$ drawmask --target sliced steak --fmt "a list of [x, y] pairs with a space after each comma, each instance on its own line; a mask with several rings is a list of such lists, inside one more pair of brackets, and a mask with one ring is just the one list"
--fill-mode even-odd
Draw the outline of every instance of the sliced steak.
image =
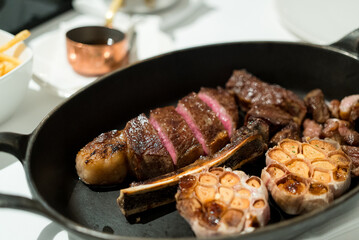
[[174, 163], [178, 168], [180, 168], [190, 164], [204, 154], [202, 147], [198, 141], [195, 137], [188, 125], [181, 115], [176, 112], [175, 107], [171, 106], [162, 108], [158, 108], [154, 110], [151, 110], [150, 117], [150, 122], [157, 131], [158, 132], [163, 144], [171, 156]]
[[128, 155], [128, 159], [130, 168], [138, 180], [143, 180], [161, 175], [170, 172], [174, 170], [174, 165], [170, 155], [163, 144], [157, 132], [150, 123], [147, 117], [143, 113], [137, 117], [129, 121], [124, 129], [127, 137]]
[[307, 107], [308, 112], [312, 114], [314, 120], [319, 123], [323, 123], [327, 121], [326, 120], [330, 118], [329, 110], [327, 105], [326, 105], [323, 92], [319, 89], [315, 89], [311, 91], [305, 96], [304, 101]]
[[180, 100], [177, 106], [176, 110], [185, 120], [188, 124], [197, 139], [202, 146], [205, 154], [212, 155], [220, 149], [229, 142], [228, 134], [221, 122], [217, 117], [215, 113], [194, 93], [190, 93], [190, 94]]
[[220, 87], [217, 87], [217, 89], [211, 88], [205, 88], [203, 87], [198, 94], [199, 98], [208, 105], [221, 121], [228, 133], [230, 138], [237, 127], [239, 120], [239, 115], [237, 105], [235, 101], [234, 95], [231, 94], [227, 91]]
[[305, 119], [303, 123], [303, 128], [304, 128], [303, 132], [303, 136], [304, 140], [308, 137], [309, 138], [321, 138], [322, 134], [323, 126], [319, 124], [313, 120], [309, 119]]
[[245, 70], [235, 70], [229, 80], [226, 84], [226, 88], [231, 91], [235, 94], [241, 107], [244, 111], [248, 111], [253, 105], [261, 104], [259, 105], [271, 105], [276, 106], [293, 116], [295, 121], [300, 125], [306, 113], [306, 107], [303, 100], [291, 91], [283, 88], [277, 85], [273, 85], [266, 83], [249, 73]]

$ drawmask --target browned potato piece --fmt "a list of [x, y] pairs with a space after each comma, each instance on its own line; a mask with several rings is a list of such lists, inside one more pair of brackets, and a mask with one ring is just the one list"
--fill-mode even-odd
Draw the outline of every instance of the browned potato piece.
[[101, 134], [79, 151], [76, 157], [76, 168], [78, 175], [84, 183], [95, 185], [112, 184], [121, 183], [127, 175], [128, 169], [126, 148], [126, 138], [122, 131], [113, 130], [109, 132]]

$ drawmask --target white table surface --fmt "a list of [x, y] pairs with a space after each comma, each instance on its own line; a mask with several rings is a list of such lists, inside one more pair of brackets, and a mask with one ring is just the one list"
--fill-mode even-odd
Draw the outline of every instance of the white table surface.
[[[274, 2], [269, 0], [227, 0], [223, 1], [213, 0], [202, 1], [202, 7], [194, 12], [193, 15], [165, 32], [173, 41], [173, 49], [179, 49], [211, 43], [222, 42], [252, 40], [268, 40], [301, 41], [284, 28], [281, 24], [276, 11]], [[64, 240], [73, 239], [61, 226], [41, 216], [26, 212], [10, 209], [0, 209], [0, 239], [36, 239], [40, 240], [51, 239]], [[56, 106], [66, 100], [50, 94], [43, 90], [29, 89], [24, 100], [14, 115], [6, 122], [0, 125], [0, 132], [8, 131], [28, 134], [32, 132], [45, 116]], [[332, 221], [322, 228], [315, 229], [306, 233], [299, 238], [303, 239], [336, 239], [340, 232], [340, 239], [357, 239], [359, 235], [359, 224], [356, 228], [359, 217], [359, 204], [355, 204], [349, 214], [338, 216], [336, 221]], [[0, 192], [28, 197], [31, 197], [22, 166], [13, 156], [5, 153], [0, 153]], [[34, 36], [55, 29], [62, 20], [71, 18], [77, 14], [72, 11], [46, 23], [37, 28], [32, 30]]]

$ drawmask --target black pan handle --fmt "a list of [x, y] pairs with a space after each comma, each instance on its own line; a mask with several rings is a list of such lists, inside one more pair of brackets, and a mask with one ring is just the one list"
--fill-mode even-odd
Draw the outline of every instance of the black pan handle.
[[[39, 201], [24, 197], [5, 194], [0, 193], [0, 208], [11, 208], [16, 209], [23, 210], [39, 214], [56, 221], [56, 217], [47, 210], [45, 208]], [[11, 154], [18, 158], [22, 164], [24, 164], [26, 151], [29, 139], [30, 139], [30, 135], [27, 135], [9, 132], [0, 132], [0, 151], [6, 152]]]
[[358, 56], [359, 52], [359, 29], [356, 29], [345, 36], [336, 42], [330, 45], [331, 46], [344, 50], [350, 53], [354, 54]]
[[27, 147], [30, 135], [25, 135], [16, 133], [8, 132], [0, 132], [0, 151], [6, 152], [11, 154], [18, 158], [22, 163], [24, 162], [25, 158], [26, 149]]

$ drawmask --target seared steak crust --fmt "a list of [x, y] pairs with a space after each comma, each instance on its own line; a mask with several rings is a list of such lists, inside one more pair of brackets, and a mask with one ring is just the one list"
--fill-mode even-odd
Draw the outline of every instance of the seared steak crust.
[[127, 137], [128, 155], [129, 164], [130, 168], [138, 180], [143, 180], [173, 171], [174, 167], [171, 157], [166, 149], [163, 145], [158, 134], [144, 114], [142, 114], [137, 117], [129, 121], [124, 129]]
[[195, 93], [191, 93], [180, 100], [176, 109], [176, 110], [186, 121], [189, 125], [194, 134], [203, 147], [205, 154], [212, 155], [224, 146], [229, 140], [228, 134], [221, 122], [213, 111], [200, 99], [199, 99]]
[[154, 110], [151, 110], [150, 117], [150, 121], [153, 126], [157, 125], [159, 129], [155, 128], [165, 136], [161, 137], [161, 135], [160, 136], [163, 143], [166, 147], [170, 154], [175, 165], [179, 168], [183, 167], [191, 163], [200, 157], [203, 153], [202, 147], [198, 141], [193, 134], [188, 125], [181, 115], [176, 112], [175, 107], [171, 106], [162, 108], [158, 108]]
[[261, 80], [249, 73], [245, 70], [235, 70], [226, 85], [226, 88], [232, 91], [237, 97], [239, 103], [241, 107], [244, 111], [248, 111], [253, 105], [261, 104], [262, 105], [271, 105], [276, 106], [293, 116], [295, 121], [300, 125], [306, 113], [306, 107], [303, 101], [295, 94], [291, 91], [283, 88], [277, 85], [272, 85], [261, 81]]

